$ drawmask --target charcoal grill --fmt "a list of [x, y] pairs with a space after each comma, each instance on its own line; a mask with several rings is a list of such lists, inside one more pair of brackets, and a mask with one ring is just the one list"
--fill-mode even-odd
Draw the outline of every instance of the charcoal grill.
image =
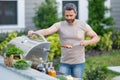
[[40, 39], [42, 40], [37, 39], [33, 39], [27, 36], [20, 36], [13, 39], [8, 43], [12, 44], [17, 45], [15, 46], [23, 50], [24, 51], [24, 55], [23, 55], [25, 59], [29, 60], [33, 62], [39, 63], [39, 58], [42, 57], [43, 61], [46, 62], [48, 57], [48, 54], [50, 50], [50, 42], [47, 41], [43, 35], [36, 33], [32, 33], [35, 35], [42, 38]]

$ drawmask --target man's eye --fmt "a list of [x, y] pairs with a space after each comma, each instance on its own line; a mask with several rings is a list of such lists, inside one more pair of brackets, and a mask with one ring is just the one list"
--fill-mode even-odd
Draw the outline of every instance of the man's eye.
[[67, 18], [69, 15], [66, 15]]

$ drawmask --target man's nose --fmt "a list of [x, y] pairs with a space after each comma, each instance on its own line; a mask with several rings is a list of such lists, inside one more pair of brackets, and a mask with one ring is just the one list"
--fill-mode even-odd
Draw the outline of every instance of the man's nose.
[[66, 18], [71, 19], [71, 17], [69, 16]]

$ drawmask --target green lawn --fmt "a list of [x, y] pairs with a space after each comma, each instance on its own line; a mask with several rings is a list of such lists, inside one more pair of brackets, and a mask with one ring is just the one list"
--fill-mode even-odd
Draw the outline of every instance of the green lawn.
[[[95, 67], [99, 65], [113, 66], [120, 66], [120, 51], [111, 51], [110, 53], [102, 55], [91, 57], [86, 58], [86, 61], [85, 70], [88, 69], [92, 68], [90, 66], [91, 64], [94, 68]], [[110, 80], [114, 77], [118, 75], [120, 75], [120, 73], [116, 73], [109, 70], [107, 70], [107, 76], [106, 80]]]
[[[120, 51], [112, 51], [109, 53], [97, 56], [89, 57], [86, 58], [85, 70], [86, 72], [86, 69], [91, 69], [91, 64], [92, 66], [93, 67], [95, 67], [99, 65], [103, 66], [101, 65], [112, 66], [120, 66]], [[110, 80], [114, 77], [119, 75], [120, 77], [120, 73], [116, 73], [112, 71], [108, 70], [107, 71], [107, 75], [106, 73], [107, 77], [105, 80]], [[57, 71], [59, 68], [59, 58], [58, 58], [53, 61], [54, 63], [54, 65]]]

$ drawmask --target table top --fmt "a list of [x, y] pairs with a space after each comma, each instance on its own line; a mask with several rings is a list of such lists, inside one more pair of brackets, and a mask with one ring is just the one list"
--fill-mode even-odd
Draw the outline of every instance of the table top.
[[59, 79], [50, 76], [44, 73], [38, 71], [34, 69], [30, 68], [26, 70], [21, 70], [11, 67], [6, 66], [4, 63], [4, 59], [1, 55], [0, 58], [0, 80], [10, 80], [8, 79], [16, 80], [57, 80]]

